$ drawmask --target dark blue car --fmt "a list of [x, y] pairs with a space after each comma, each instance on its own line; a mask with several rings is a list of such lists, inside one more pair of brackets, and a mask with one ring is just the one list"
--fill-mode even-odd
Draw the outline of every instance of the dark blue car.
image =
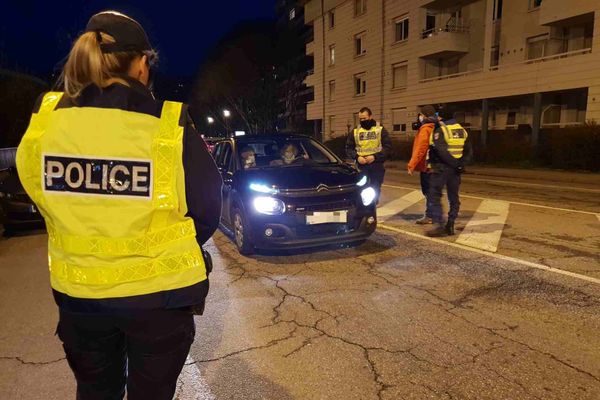
[[294, 249], [336, 244], [358, 244], [370, 236], [376, 227], [375, 191], [369, 185], [366, 177], [360, 174], [357, 170], [343, 162], [323, 145], [308, 136], [278, 134], [270, 135], [236, 137], [217, 143], [213, 155], [223, 177], [223, 208], [221, 220], [222, 227], [233, 235], [239, 251], [243, 254], [250, 254], [256, 249]]

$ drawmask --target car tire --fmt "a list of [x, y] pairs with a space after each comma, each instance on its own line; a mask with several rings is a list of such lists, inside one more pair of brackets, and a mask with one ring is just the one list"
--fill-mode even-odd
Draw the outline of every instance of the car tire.
[[254, 252], [254, 246], [248, 234], [249, 230], [247, 222], [245, 216], [241, 210], [236, 208], [232, 211], [233, 219], [233, 225], [234, 241], [239, 252], [243, 255], [252, 255]]
[[358, 247], [362, 245], [368, 240], [364, 239], [361, 239], [363, 240], [359, 240], [348, 243], [348, 246], [351, 247]]

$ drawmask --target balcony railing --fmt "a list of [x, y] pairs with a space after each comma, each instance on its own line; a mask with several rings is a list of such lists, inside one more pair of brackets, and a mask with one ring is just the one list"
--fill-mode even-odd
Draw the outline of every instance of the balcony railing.
[[480, 69], [477, 69], [479, 70], [474, 70], [463, 72], [453, 74], [438, 76], [430, 78], [422, 79], [418, 82], [421, 83], [425, 83], [442, 80], [448, 79], [457, 78], [469, 75], [480, 73], [484, 70]]
[[443, 32], [460, 33], [469, 33], [470, 29], [468, 25], [464, 24], [452, 24], [452, 23], [441, 27], [437, 27], [427, 30], [423, 30], [422, 35], [422, 39], [426, 39], [440, 34]]
[[507, 64], [501, 64], [490, 68], [491, 71], [495, 71], [501, 69], [508, 68], [521, 65], [529, 64], [533, 64], [545, 62], [553, 60], [571, 57], [581, 55], [587, 54], [592, 52], [592, 47], [584, 49], [573, 51], [556, 54], [539, 58], [534, 59], [530, 59], [515, 63]]

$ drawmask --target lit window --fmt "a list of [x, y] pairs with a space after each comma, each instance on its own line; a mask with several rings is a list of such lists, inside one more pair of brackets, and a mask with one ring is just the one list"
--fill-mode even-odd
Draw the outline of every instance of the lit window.
[[293, 20], [295, 18], [296, 14], [295, 8], [292, 8], [289, 12], [289, 20]]
[[334, 65], [335, 63], [335, 45], [330, 45], [329, 48], [329, 65]]

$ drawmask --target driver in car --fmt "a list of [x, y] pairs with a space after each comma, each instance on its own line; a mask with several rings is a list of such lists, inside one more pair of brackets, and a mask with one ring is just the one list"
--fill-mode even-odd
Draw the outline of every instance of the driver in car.
[[256, 167], [256, 157], [255, 152], [253, 148], [249, 146], [248, 146], [244, 148], [243, 148], [241, 152], [242, 161], [244, 169], [247, 169]]
[[298, 158], [298, 148], [293, 144], [289, 143], [284, 146], [281, 151], [281, 159], [277, 160], [273, 160], [270, 164], [270, 166], [276, 166], [289, 165], [295, 162]]

